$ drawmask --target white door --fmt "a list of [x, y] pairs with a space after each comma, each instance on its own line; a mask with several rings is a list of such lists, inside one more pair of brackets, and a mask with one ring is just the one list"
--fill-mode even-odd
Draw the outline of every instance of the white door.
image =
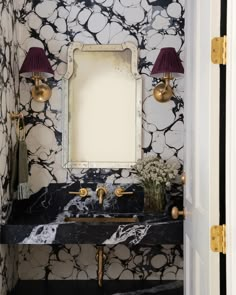
[[219, 295], [219, 254], [211, 252], [210, 247], [210, 226], [219, 224], [219, 112], [219, 66], [211, 64], [211, 40], [213, 37], [220, 36], [220, 0], [186, 0], [186, 22], [185, 29], [186, 33], [185, 80], [185, 164], [186, 182], [184, 196], [184, 204], [187, 214], [184, 224], [185, 282], [185, 295]]

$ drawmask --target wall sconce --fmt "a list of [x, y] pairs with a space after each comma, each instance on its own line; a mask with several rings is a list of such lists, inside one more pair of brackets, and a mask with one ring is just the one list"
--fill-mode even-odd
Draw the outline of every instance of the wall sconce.
[[153, 91], [153, 95], [156, 100], [160, 102], [166, 102], [170, 100], [173, 95], [173, 91], [169, 83], [173, 78], [172, 73], [179, 73], [183, 74], [184, 73], [184, 69], [183, 67], [180, 59], [174, 48], [168, 47], [170, 48], [162, 48], [156, 60], [152, 70], [151, 75], [155, 75], [157, 77], [161, 75], [159, 74], [163, 74], [162, 81], [155, 87]]
[[47, 101], [51, 97], [52, 91], [50, 87], [46, 84], [41, 82], [44, 78], [43, 79], [42, 73], [43, 73], [45, 77], [49, 77], [53, 76], [54, 73], [50, 64], [47, 57], [46, 56], [44, 50], [41, 48], [35, 47], [31, 47], [28, 52], [22, 65], [20, 70], [20, 74], [24, 74], [22, 75], [26, 77], [31, 77], [31, 75], [34, 81], [34, 85], [31, 90], [32, 98], [39, 102], [43, 102]]

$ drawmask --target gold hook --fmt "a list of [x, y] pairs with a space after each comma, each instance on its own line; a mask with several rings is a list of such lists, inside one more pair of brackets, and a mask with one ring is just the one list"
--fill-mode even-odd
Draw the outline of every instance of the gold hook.
[[25, 118], [24, 117], [23, 113], [19, 112], [21, 113], [17, 113], [11, 112], [10, 115], [11, 120], [21, 119]]

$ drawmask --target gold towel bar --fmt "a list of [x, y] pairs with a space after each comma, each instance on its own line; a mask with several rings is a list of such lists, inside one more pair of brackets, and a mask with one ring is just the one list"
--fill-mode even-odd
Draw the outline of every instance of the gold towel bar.
[[137, 217], [110, 217], [112, 218], [106, 217], [69, 217], [65, 217], [64, 220], [66, 222], [71, 222], [96, 223], [96, 222], [99, 223], [123, 223], [121, 222], [130, 223], [134, 223], [139, 221]]
[[25, 118], [24, 117], [23, 113], [19, 112], [21, 113], [16, 113], [12, 112], [11, 114], [10, 112], [10, 117], [13, 121], [14, 120], [21, 118]]

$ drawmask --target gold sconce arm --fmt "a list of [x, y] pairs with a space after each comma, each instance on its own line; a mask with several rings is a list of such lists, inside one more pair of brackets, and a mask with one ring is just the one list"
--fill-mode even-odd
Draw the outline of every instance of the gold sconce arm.
[[125, 192], [123, 188], [119, 187], [120, 188], [116, 188], [115, 193], [116, 197], [118, 197], [118, 198], [123, 196], [126, 195], [132, 195], [135, 193], [131, 192]]
[[82, 188], [77, 192], [72, 192], [72, 191], [68, 193], [74, 195], [78, 195], [82, 198], [84, 198], [88, 196], [88, 189], [84, 188]]

